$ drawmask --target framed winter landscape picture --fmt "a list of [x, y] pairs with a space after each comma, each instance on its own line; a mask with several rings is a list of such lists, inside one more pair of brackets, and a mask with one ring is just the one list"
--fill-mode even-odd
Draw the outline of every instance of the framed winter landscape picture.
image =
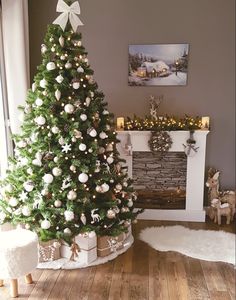
[[183, 86], [187, 84], [188, 67], [189, 51], [189, 44], [155, 44], [151, 45], [129, 45], [129, 75], [128, 84], [131, 86]]

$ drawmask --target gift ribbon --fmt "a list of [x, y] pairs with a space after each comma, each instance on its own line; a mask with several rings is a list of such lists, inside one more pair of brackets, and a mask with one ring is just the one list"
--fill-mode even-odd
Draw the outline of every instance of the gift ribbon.
[[58, 0], [56, 11], [60, 13], [61, 13], [56, 19], [53, 23], [54, 24], [60, 25], [60, 26], [64, 32], [66, 25], [68, 21], [69, 20], [72, 27], [74, 31], [76, 31], [78, 26], [84, 25], [83, 24], [78, 16], [76, 16], [80, 14], [80, 6], [78, 1], [74, 2], [71, 6], [67, 5], [63, 0]]

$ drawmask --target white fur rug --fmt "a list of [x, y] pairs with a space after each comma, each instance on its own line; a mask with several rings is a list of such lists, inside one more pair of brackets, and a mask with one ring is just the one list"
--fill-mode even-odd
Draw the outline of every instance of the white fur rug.
[[153, 227], [147, 228], [141, 231], [140, 235], [140, 239], [148, 244], [155, 249], [161, 251], [175, 251], [191, 257], [203, 260], [210, 261], [220, 261], [232, 264], [235, 264], [235, 234], [229, 233], [222, 231], [200, 230], [192, 230], [188, 228], [178, 225], [175, 226], [159, 227]]

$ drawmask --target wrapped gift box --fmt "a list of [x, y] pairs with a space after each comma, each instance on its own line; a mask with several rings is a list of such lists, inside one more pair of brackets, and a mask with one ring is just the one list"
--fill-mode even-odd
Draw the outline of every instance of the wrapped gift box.
[[[72, 244], [72, 246], [70, 246], [64, 241], [62, 241], [62, 245], [60, 249], [61, 257], [71, 259], [75, 261], [83, 263], [88, 264], [92, 262], [97, 259], [97, 237], [95, 232], [91, 232], [84, 234], [80, 234], [75, 237], [74, 242], [76, 244]], [[73, 247], [78, 247], [76, 250], [76, 254], [73, 255]]]
[[56, 260], [60, 258], [60, 251], [61, 243], [56, 239], [45, 242], [39, 242], [39, 246], [38, 250], [39, 256], [39, 261], [40, 263], [45, 262]]
[[103, 257], [111, 254], [123, 248], [124, 246], [124, 242], [126, 238], [126, 233], [121, 233], [121, 234], [115, 237], [113, 236], [98, 236], [97, 245], [97, 249], [98, 257]]

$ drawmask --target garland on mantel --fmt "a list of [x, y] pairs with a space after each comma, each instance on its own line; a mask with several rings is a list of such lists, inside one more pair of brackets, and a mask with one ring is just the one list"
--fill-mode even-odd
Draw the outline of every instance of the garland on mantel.
[[173, 116], [169, 116], [167, 115], [163, 117], [159, 116], [155, 121], [152, 117], [139, 118], [135, 114], [133, 118], [127, 117], [125, 123], [124, 129], [126, 130], [153, 131], [166, 131], [189, 130], [193, 130], [202, 129], [202, 118], [198, 116], [197, 117], [193, 117], [186, 115], [185, 116], [185, 117], [180, 118]]

